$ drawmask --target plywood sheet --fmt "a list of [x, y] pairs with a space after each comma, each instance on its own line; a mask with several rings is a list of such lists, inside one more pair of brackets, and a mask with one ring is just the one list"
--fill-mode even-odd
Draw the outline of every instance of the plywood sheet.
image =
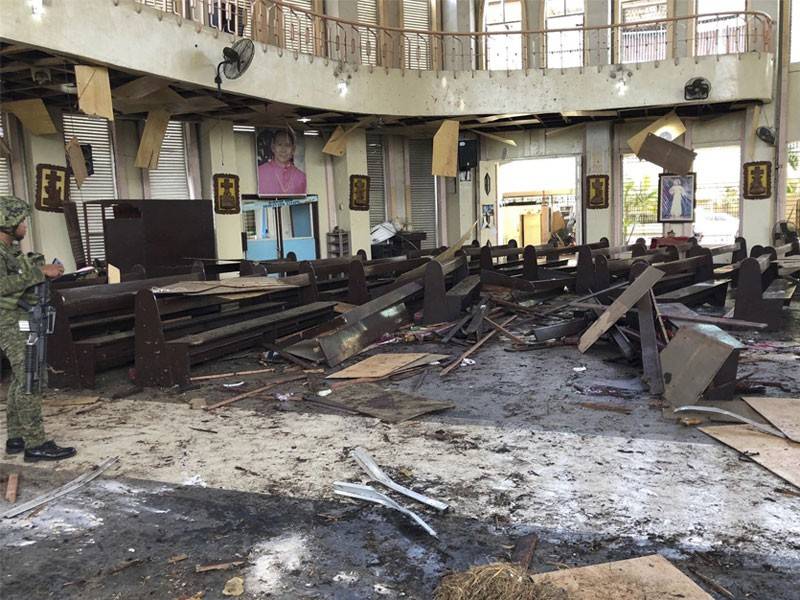
[[637, 156], [648, 134], [651, 133], [658, 135], [664, 131], [669, 131], [671, 139], [674, 140], [681, 136], [686, 131], [686, 127], [674, 111], [671, 112], [655, 121], [627, 140], [628, 145]]
[[139, 99], [165, 88], [169, 85], [169, 81], [155, 76], [143, 76], [128, 82], [113, 89], [113, 95], [116, 98], [133, 99]]
[[87, 115], [103, 117], [110, 121], [114, 121], [114, 116], [110, 85], [108, 70], [104, 67], [81, 65], [75, 65], [75, 71], [79, 109]]
[[135, 162], [135, 167], [146, 169], [157, 169], [161, 146], [170, 118], [170, 113], [161, 109], [157, 109], [148, 113], [145, 126], [139, 146]]
[[639, 299], [646, 293], [664, 276], [664, 272], [650, 266], [626, 288], [623, 292], [600, 316], [580, 338], [578, 349], [583, 353], [590, 347], [624, 315], [628, 312]]
[[120, 97], [114, 99], [114, 107], [120, 112], [124, 114], [140, 113], [158, 109], [165, 110], [171, 113], [179, 113], [188, 106], [187, 101], [179, 94], [169, 87], [166, 87], [156, 90], [149, 94], [140, 98], [124, 98]]
[[452, 120], [444, 120], [440, 126], [433, 139], [432, 171], [432, 175], [437, 176], [456, 177], [458, 173], [458, 150], [459, 122]]
[[800, 443], [800, 398], [743, 397], [744, 401], [793, 441]]
[[58, 131], [44, 103], [41, 99], [30, 99], [2, 103], [2, 111], [14, 114], [21, 122], [24, 128], [34, 135], [47, 135], [56, 134]]
[[334, 156], [344, 156], [346, 149], [346, 136], [344, 130], [341, 126], [337, 126], [332, 133], [331, 136], [323, 148], [322, 152]]
[[746, 425], [723, 425], [725, 426], [699, 427], [701, 431], [736, 450], [741, 453], [745, 454], [754, 461], [796, 487], [800, 488], [800, 444], [772, 435], [760, 432]]
[[649, 132], [636, 155], [640, 158], [660, 166], [668, 172], [673, 174], [684, 175], [690, 172], [696, 156], [695, 152], [678, 144], [662, 138]]
[[351, 385], [336, 393], [326, 398], [349, 409], [381, 420], [390, 423], [400, 423], [431, 412], [435, 412], [454, 408], [454, 403], [442, 402], [394, 390], [388, 391], [375, 384], [362, 383], [358, 385]]
[[533, 579], [536, 583], [547, 584], [566, 591], [570, 600], [674, 600], [679, 597], [683, 600], [712, 600], [712, 597], [663, 557], [657, 554], [644, 557], [534, 575]]
[[357, 363], [328, 376], [328, 378], [339, 379], [353, 379], [386, 376], [412, 363], [425, 357], [427, 353], [385, 353], [369, 357]]

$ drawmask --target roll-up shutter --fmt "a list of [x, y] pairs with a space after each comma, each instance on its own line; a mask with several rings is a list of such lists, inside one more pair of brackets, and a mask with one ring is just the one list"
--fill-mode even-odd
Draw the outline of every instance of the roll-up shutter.
[[66, 113], [63, 118], [65, 144], [74, 136], [82, 144], [90, 144], [92, 148], [92, 155], [94, 174], [87, 178], [80, 189], [76, 185], [74, 178], [70, 177], [70, 198], [77, 206], [84, 248], [89, 261], [105, 258], [102, 219], [102, 209], [98, 206], [84, 205], [85, 202], [93, 200], [113, 200], [117, 198], [114, 157], [109, 126], [107, 119]]
[[383, 138], [378, 135], [368, 134], [366, 138], [367, 146], [367, 169], [370, 180], [369, 191], [370, 209], [369, 207], [370, 224], [370, 228], [387, 221], [384, 174], [384, 161]]
[[149, 187], [149, 197], [153, 199], [189, 199], [189, 191], [186, 150], [183, 123], [176, 121], [170, 121], [167, 128], [161, 147], [157, 169], [148, 171]]
[[[377, 65], [378, 46], [379, 42], [378, 33], [376, 29], [358, 28], [359, 36], [360, 56], [362, 64]], [[357, 22], [366, 24], [373, 25], [378, 25], [378, 19], [377, 0], [357, 0]]]
[[424, 231], [428, 235], [422, 243], [422, 248], [433, 248], [437, 246], [436, 226], [437, 220], [435, 178], [431, 173], [432, 169], [432, 140], [409, 140], [409, 164], [411, 199], [411, 223], [415, 231]]
[[[287, 49], [297, 51], [308, 54], [314, 54], [314, 23], [311, 17], [303, 13], [284, 10], [283, 14], [285, 43], [284, 44]], [[308, 11], [313, 11], [312, 0], [284, 0], [282, 4]]]
[[[10, 161], [7, 157], [0, 157], [0, 195], [13, 195], [13, 190]], [[7, 141], [5, 134], [5, 114], [0, 114], [0, 137], [3, 137]]]

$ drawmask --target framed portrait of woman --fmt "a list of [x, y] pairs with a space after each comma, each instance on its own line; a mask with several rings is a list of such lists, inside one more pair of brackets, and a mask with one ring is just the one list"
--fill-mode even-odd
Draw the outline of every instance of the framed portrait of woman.
[[266, 197], [306, 196], [307, 192], [307, 183], [304, 168], [304, 144], [303, 135], [299, 136], [289, 127], [283, 128], [256, 128], [257, 168], [257, 176], [258, 196]]
[[695, 173], [688, 173], [684, 175], [677, 175], [666, 173], [660, 173], [659, 181], [658, 221], [671, 223], [694, 222], [695, 218], [695, 204], [696, 182]]

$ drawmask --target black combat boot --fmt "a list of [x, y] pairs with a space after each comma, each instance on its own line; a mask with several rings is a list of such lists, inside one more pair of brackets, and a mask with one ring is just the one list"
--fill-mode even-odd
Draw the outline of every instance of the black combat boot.
[[75, 447], [60, 447], [52, 441], [48, 441], [38, 446], [25, 449], [24, 460], [27, 462], [32, 462], [46, 460], [50, 461], [63, 459], [71, 457], [77, 453]]
[[15, 438], [11, 438], [6, 441], [6, 454], [16, 454], [20, 453], [24, 450], [25, 446], [24, 439], [20, 437]]

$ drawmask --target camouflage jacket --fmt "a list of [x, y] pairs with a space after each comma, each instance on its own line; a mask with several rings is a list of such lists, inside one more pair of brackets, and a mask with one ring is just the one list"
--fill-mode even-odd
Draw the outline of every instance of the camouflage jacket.
[[15, 245], [10, 246], [0, 243], [0, 320], [7, 318], [17, 318], [20, 312], [25, 312], [18, 304], [21, 297], [30, 304], [35, 304], [37, 300], [36, 295], [31, 288], [46, 279], [40, 268], [44, 263], [43, 256], [36, 254], [23, 254], [19, 248]]

